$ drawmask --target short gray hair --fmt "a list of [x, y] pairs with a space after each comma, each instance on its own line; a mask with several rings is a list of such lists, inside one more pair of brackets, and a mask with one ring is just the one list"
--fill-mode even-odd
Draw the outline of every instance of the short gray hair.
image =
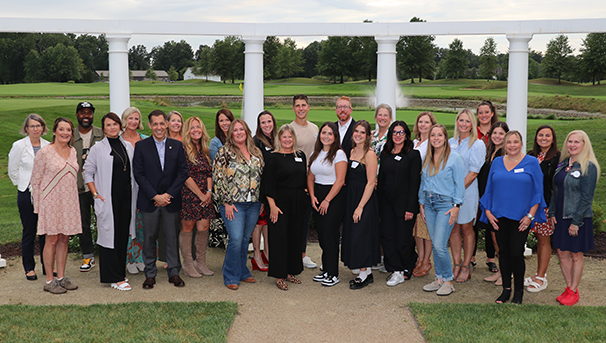
[[44, 120], [41, 116], [35, 113], [31, 113], [25, 119], [21, 129], [20, 132], [23, 135], [28, 135], [27, 127], [29, 123], [30, 120], [34, 120], [38, 122], [42, 125], [43, 130], [41, 135], [46, 135], [48, 131], [48, 128], [45, 121]]

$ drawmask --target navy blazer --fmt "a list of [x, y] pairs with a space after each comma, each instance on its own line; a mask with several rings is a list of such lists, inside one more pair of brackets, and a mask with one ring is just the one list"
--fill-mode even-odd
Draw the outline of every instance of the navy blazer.
[[153, 135], [136, 143], [133, 161], [134, 176], [139, 186], [137, 204], [137, 208], [144, 212], [152, 212], [156, 210], [153, 199], [156, 195], [167, 193], [173, 197], [170, 204], [166, 207], [167, 211], [172, 213], [181, 210], [181, 190], [188, 175], [188, 169], [186, 156], [181, 142], [175, 139], [167, 138], [165, 150], [164, 172], [162, 169]]
[[[341, 146], [344, 151], [345, 152], [348, 159], [349, 159], [351, 150], [352, 148], [352, 140], [353, 128], [356, 121], [352, 119], [352, 120], [344, 137], [343, 138]], [[335, 121], [337, 122], [334, 122], [337, 126], [338, 129], [340, 126], [339, 121]]]

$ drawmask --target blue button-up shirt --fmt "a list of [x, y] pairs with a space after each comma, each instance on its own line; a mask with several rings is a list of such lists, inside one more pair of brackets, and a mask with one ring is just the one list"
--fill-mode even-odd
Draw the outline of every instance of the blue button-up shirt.
[[462, 204], [465, 190], [464, 182], [466, 174], [464, 170], [464, 163], [462, 157], [457, 153], [452, 150], [446, 164], [436, 175], [429, 176], [428, 171], [429, 167], [423, 169], [421, 179], [421, 184], [419, 190], [419, 203], [425, 206], [426, 195], [435, 194], [451, 197], [454, 204]]
[[154, 140], [158, 154], [160, 161], [162, 169], [163, 171], [164, 169], [165, 154], [165, 150], [167, 138], [166, 135], [162, 141], [157, 141], [155, 137], [154, 136]]

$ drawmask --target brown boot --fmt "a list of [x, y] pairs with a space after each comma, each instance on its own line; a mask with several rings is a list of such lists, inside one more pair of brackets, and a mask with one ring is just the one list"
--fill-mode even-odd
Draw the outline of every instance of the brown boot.
[[196, 248], [196, 259], [194, 265], [197, 271], [203, 275], [210, 276], [214, 275], [214, 272], [207, 268], [206, 261], [205, 262], [206, 257], [206, 253], [208, 245], [208, 239], [209, 231], [208, 230], [204, 231], [197, 231], [196, 236], [195, 242]]
[[203, 275], [199, 274], [194, 266], [191, 249], [192, 245], [192, 232], [187, 232], [181, 231], [179, 237], [179, 243], [183, 259], [182, 268], [185, 274], [186, 275], [192, 278], [199, 278]]

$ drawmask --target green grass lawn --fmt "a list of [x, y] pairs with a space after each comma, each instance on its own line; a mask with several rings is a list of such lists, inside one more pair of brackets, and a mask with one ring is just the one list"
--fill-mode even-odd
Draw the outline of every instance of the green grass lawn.
[[457, 304], [439, 303], [435, 304], [411, 303], [410, 306], [422, 330], [425, 339], [429, 342], [581, 342], [604, 342], [606, 335], [606, 327], [604, 323], [606, 316], [606, 307], [593, 307], [589, 306], [577, 307], [554, 306], [548, 305], [525, 305], [519, 306], [508, 304], [501, 305], [491, 304]]
[[238, 312], [238, 304], [231, 302], [171, 302], [167, 303], [149, 302], [136, 302], [116, 304], [96, 304], [88, 306], [72, 305], [54, 306], [0, 305], [0, 340], [8, 342], [136, 342], [226, 342], [228, 330]]

